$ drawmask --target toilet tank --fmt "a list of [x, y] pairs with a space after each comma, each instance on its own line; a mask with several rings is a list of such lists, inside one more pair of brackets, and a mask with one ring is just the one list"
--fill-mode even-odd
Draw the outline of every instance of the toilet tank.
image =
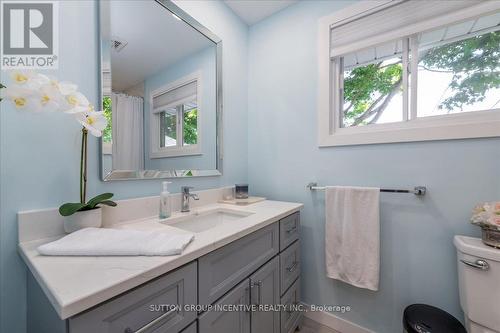
[[488, 329], [500, 332], [500, 249], [496, 249], [483, 244], [481, 239], [477, 238], [462, 236], [455, 236], [454, 242], [457, 252], [458, 272], [460, 299], [461, 306], [467, 319]]

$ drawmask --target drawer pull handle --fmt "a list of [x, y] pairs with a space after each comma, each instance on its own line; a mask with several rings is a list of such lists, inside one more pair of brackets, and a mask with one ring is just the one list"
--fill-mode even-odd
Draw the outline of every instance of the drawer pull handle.
[[290, 273], [294, 272], [297, 268], [299, 263], [298, 261], [294, 261], [291, 266], [287, 267], [286, 270]]
[[289, 233], [287, 234], [295, 232], [297, 230], [297, 226], [295, 224], [295, 226], [291, 228], [286, 230], [286, 233]]
[[135, 331], [131, 330], [133, 329], [127, 328], [125, 329], [124, 333], [143, 333], [147, 331], [166, 318], [172, 314], [176, 312], [176, 309], [174, 308], [158, 317], [153, 320], [147, 324]]
[[258, 288], [258, 301], [257, 305], [261, 305], [262, 303], [262, 293], [261, 289], [262, 285], [262, 281], [260, 279], [259, 281], [251, 283], [251, 288], [255, 287], [256, 285]]
[[469, 261], [465, 260], [462, 259], [461, 262], [470, 267], [486, 271], [489, 270], [490, 267], [488, 263], [484, 260], [479, 259], [474, 262]]

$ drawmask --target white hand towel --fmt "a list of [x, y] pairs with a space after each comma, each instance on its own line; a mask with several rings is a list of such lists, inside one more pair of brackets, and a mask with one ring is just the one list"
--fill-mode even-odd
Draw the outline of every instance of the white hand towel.
[[375, 188], [339, 187], [327, 187], [325, 195], [325, 215], [326, 219], [325, 232], [325, 248], [327, 276], [348, 283], [357, 287], [364, 288], [376, 291], [379, 286], [380, 254], [379, 198], [380, 189]]
[[178, 233], [166, 232], [117, 229], [95, 228], [85, 228], [72, 233], [56, 241], [42, 245], [38, 247], [38, 252], [43, 255], [58, 256], [136, 256], [140, 255], [149, 256], [168, 256], [181, 254], [184, 249], [193, 239], [195, 235], [188, 233]]

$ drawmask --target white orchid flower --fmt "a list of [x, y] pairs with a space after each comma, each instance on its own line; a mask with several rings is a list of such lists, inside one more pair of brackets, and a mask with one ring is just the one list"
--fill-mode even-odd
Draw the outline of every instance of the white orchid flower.
[[4, 89], [4, 96], [12, 101], [16, 108], [21, 109], [25, 109], [25, 108], [34, 104], [34, 91], [23, 87], [15, 86], [11, 86]]
[[64, 96], [65, 97], [65, 101], [68, 107], [67, 113], [83, 113], [88, 111], [90, 104], [88, 100], [82, 93], [76, 91]]
[[49, 83], [40, 87], [34, 96], [35, 100], [35, 105], [36, 111], [60, 111], [63, 106], [65, 105], [64, 100], [64, 96], [60, 92], [58, 88]]
[[36, 74], [31, 80], [35, 83], [40, 87], [43, 85], [46, 85], [50, 83], [51, 81], [51, 79], [47, 76], [43, 74]]
[[67, 81], [59, 82], [55, 80], [53, 80], [52, 83], [54, 85], [60, 90], [61, 94], [65, 95], [69, 95], [74, 93], [78, 91], [77, 90], [78, 86], [77, 85]]
[[11, 81], [12, 79], [13, 83], [26, 89], [37, 90], [40, 86], [44, 76], [33, 71], [27, 70], [28, 71], [15, 70], [10, 73]]
[[13, 82], [11, 91], [6, 93], [18, 108], [25, 108], [27, 105], [33, 111], [53, 111], [58, 110], [70, 113], [76, 113], [87, 112], [90, 104], [87, 98], [81, 93], [77, 91], [78, 86], [70, 82], [60, 82], [54, 78], [28, 70], [26, 71], [16, 70], [9, 73]]
[[25, 71], [15, 70], [10, 73], [11, 78], [14, 83], [19, 85], [23, 85], [27, 83], [32, 79], [37, 76], [37, 73], [32, 71]]
[[78, 91], [77, 90], [78, 86], [68, 81], [65, 81], [59, 82], [56, 78], [52, 77], [48, 77], [48, 83], [49, 83], [53, 86], [59, 90], [62, 95], [69, 95], [74, 93]]
[[96, 112], [88, 100], [82, 93], [78, 92], [75, 84], [68, 82], [59, 82], [54, 78], [31, 71], [12, 71], [11, 76], [13, 82], [6, 88], [1, 84], [2, 95], [11, 100], [17, 109], [28, 109], [34, 111], [63, 111], [74, 114], [76, 119], [83, 127], [81, 131], [82, 139], [80, 178], [80, 203], [86, 207], [90, 207], [86, 200], [86, 189], [87, 181], [86, 177], [88, 132], [94, 136], [98, 137], [102, 136], [102, 132], [107, 126], [107, 119], [102, 111]]
[[107, 120], [104, 115], [104, 112], [100, 111], [93, 111], [92, 106], [89, 106], [88, 110], [85, 112], [76, 113], [75, 115], [78, 122], [83, 126], [94, 136], [99, 137], [102, 135], [102, 131], [106, 128], [107, 124]]

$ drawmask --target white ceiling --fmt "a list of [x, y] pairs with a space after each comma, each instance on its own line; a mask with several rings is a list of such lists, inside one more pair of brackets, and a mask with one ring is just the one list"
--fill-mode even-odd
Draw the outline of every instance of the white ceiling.
[[297, 0], [225, 0], [224, 2], [245, 22], [249, 25], [252, 25], [277, 12], [299, 1]]
[[[199, 52], [208, 47], [214, 47], [214, 57], [215, 55], [215, 44], [182, 21], [176, 18], [166, 9], [154, 1], [133, 0], [117, 0], [108, 2], [110, 6], [110, 32], [103, 32], [106, 35], [124, 40], [129, 43], [120, 51], [111, 50], [112, 91], [122, 91], [141, 83], [149, 76], [163, 69], [192, 54]], [[103, 29], [107, 27], [102, 24]]]

